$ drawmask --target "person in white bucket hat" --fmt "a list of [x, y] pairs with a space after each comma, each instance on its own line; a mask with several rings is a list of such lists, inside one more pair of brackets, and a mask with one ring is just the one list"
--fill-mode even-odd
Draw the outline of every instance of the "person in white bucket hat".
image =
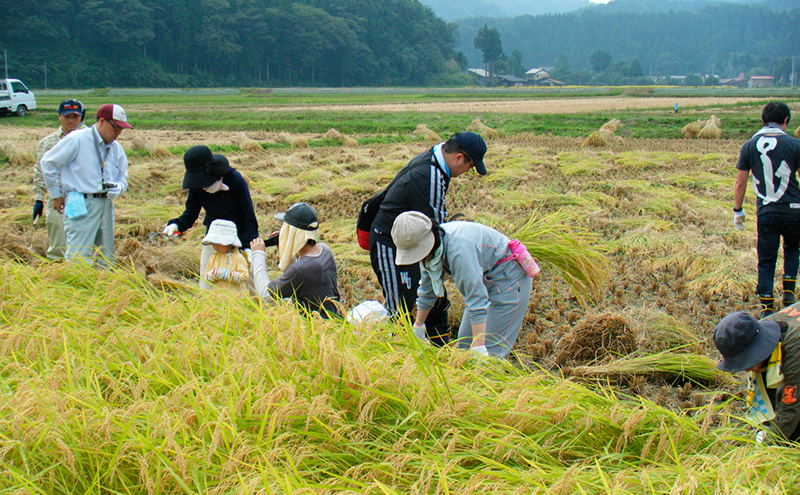
[[247, 283], [249, 279], [249, 271], [248, 262], [239, 250], [242, 246], [237, 231], [237, 225], [232, 221], [217, 219], [212, 222], [206, 235], [202, 241], [202, 245], [211, 245], [215, 251], [210, 257], [205, 270], [200, 276], [214, 288], [221, 288], [236, 294], [247, 292]]
[[[397, 216], [391, 231], [392, 239], [397, 248], [395, 263], [399, 265], [421, 264], [422, 279], [417, 294], [414, 327], [415, 335], [424, 335], [425, 321], [437, 298], [444, 293], [444, 274], [450, 274], [463, 297], [465, 307], [458, 333], [457, 347], [471, 350], [480, 355], [507, 358], [513, 348], [520, 330], [532, 288], [532, 278], [537, 273], [528, 273], [521, 262], [517, 262], [511, 247], [517, 243], [494, 229], [474, 222], [456, 221], [438, 224], [420, 212], [410, 211]], [[529, 256], [523, 246], [524, 255]]]

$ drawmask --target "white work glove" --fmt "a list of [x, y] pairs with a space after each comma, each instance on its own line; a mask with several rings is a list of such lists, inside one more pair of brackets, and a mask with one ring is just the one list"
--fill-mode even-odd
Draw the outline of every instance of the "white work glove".
[[426, 326], [423, 322], [420, 326], [415, 323], [412, 328], [414, 335], [424, 343], [430, 343], [426, 335]]
[[746, 216], [744, 210], [739, 211], [734, 211], [734, 224], [735, 228], [742, 232], [745, 228], [745, 222]]
[[760, 430], [756, 432], [755, 440], [757, 444], [763, 444], [766, 437], [767, 432], [764, 430]]
[[118, 182], [108, 182], [104, 184], [107, 195], [108, 198], [113, 200], [119, 197], [125, 190], [123, 184]]
[[171, 223], [166, 225], [162, 233], [163, 234], [167, 236], [175, 236], [180, 235], [180, 232], [178, 231], [178, 227], [175, 223]]
[[471, 353], [472, 352], [479, 355], [479, 356], [488, 357], [489, 355], [488, 351], [484, 344], [480, 346], [470, 347]]

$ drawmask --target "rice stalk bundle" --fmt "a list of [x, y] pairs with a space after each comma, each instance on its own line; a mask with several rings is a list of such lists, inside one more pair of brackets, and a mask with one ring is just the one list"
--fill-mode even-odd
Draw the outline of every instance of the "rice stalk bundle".
[[[10, 493], [83, 493], [297, 493], [320, 490], [377, 493], [544, 493], [556, 485], [561, 493], [671, 493], [689, 483], [730, 492], [788, 492], [800, 483], [797, 449], [754, 448], [751, 431], [734, 420], [732, 404], [712, 405], [688, 415], [620, 394], [600, 383], [585, 385], [548, 373], [489, 359], [476, 367], [469, 352], [425, 347], [402, 325], [359, 332], [344, 322], [302, 317], [292, 305], [272, 305], [200, 292], [164, 291], [126, 268], [100, 272], [71, 263], [34, 267], [0, 260], [0, 369], [4, 369], [1, 385], [0, 429], [10, 438], [0, 459], [0, 486]], [[699, 366], [691, 358], [675, 363], [666, 355], [632, 367], [636, 373], [649, 369], [702, 379], [714, 364]]]
[[702, 353], [701, 338], [689, 326], [672, 316], [657, 308], [643, 308], [629, 308], [625, 313], [632, 323], [635, 329], [637, 345], [640, 352], [657, 353], [672, 350], [678, 352], [691, 352], [697, 354]]
[[301, 136], [297, 136], [289, 134], [285, 132], [280, 132], [276, 138], [277, 142], [285, 143], [289, 144], [292, 148], [297, 149], [301, 149], [308, 148], [309, 144], [307, 139]]
[[701, 139], [718, 139], [722, 137], [722, 132], [720, 128], [712, 122], [709, 122], [698, 132], [697, 137]]
[[336, 128], [332, 128], [330, 129], [324, 133], [322, 137], [326, 139], [339, 140], [343, 136], [340, 131], [339, 132]]
[[712, 124], [719, 128], [721, 128], [721, 119], [715, 115], [711, 115], [708, 121], [706, 122]]
[[245, 137], [239, 144], [240, 149], [245, 152], [257, 154], [263, 152], [263, 149], [259, 142]]
[[577, 325], [564, 335], [557, 343], [554, 357], [557, 364], [597, 362], [616, 356], [624, 356], [636, 350], [636, 343], [633, 329], [625, 316], [609, 313], [587, 316], [580, 320]]
[[621, 126], [621, 122], [620, 119], [615, 118], [605, 123], [601, 126], [601, 129], [606, 129], [611, 131], [615, 133]]
[[699, 133], [705, 126], [707, 122], [698, 120], [699, 121], [689, 123], [681, 129], [681, 135], [685, 138], [692, 138], [696, 137]]
[[524, 223], [512, 231], [509, 237], [519, 239], [527, 248], [532, 257], [546, 270], [553, 268], [565, 281], [578, 301], [599, 300], [607, 284], [609, 271], [609, 262], [602, 252], [591, 244], [596, 243], [596, 236], [586, 230], [570, 226], [572, 223], [563, 209], [547, 216], [537, 207]]
[[731, 384], [735, 382], [731, 375], [716, 368], [716, 363], [706, 356], [700, 355], [666, 351], [660, 353], [641, 356], [629, 356], [602, 364], [572, 367], [570, 371], [573, 376], [597, 378], [612, 378], [616, 379], [647, 375], [674, 378], [686, 379], [696, 383], [705, 385], [712, 384]]
[[330, 128], [324, 135], [323, 133], [323, 138], [335, 140], [339, 142], [343, 147], [357, 147], [359, 142], [355, 139], [344, 135], [335, 128]]
[[794, 132], [794, 136], [800, 138], [800, 126], [798, 126], [798, 127]]
[[440, 141], [441, 139], [438, 133], [435, 132], [424, 124], [418, 124], [412, 132], [412, 135], [423, 138], [426, 141]]
[[614, 137], [613, 133], [609, 134], [609, 130], [606, 129], [595, 131], [589, 134], [582, 144], [582, 147], [603, 147], [610, 146], [613, 142]]
[[479, 119], [474, 119], [471, 123], [467, 128], [468, 131], [472, 131], [480, 135], [487, 140], [491, 139], [495, 139], [499, 138], [499, 133], [494, 129], [490, 127], [485, 124]]

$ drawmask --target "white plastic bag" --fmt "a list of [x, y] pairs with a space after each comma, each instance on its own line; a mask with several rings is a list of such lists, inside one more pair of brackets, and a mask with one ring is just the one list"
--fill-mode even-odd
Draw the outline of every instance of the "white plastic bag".
[[365, 300], [346, 313], [346, 321], [353, 324], [360, 324], [368, 322], [372, 322], [376, 323], [385, 320], [389, 318], [389, 312], [379, 301], [371, 300]]

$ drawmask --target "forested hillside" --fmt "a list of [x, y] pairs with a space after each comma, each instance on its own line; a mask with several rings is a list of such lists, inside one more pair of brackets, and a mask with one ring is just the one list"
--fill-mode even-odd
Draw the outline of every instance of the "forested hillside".
[[459, 71], [454, 59], [454, 38], [449, 27], [426, 7], [413, 0], [127, 0], [31, 0], [12, 2], [3, 0], [0, 46], [8, 51], [9, 76], [22, 78], [34, 88], [43, 86], [47, 64], [47, 87], [278, 85], [355, 86], [440, 84], [445, 76]]
[[[571, 69], [589, 69], [591, 55], [599, 49], [608, 52], [614, 60], [631, 61], [637, 58], [645, 74], [666, 75], [700, 73], [715, 73], [727, 77], [753, 70], [780, 78], [780, 74], [772, 74], [779, 59], [800, 55], [800, 10], [777, 11], [759, 4], [747, 5], [727, 3], [710, 4], [693, 11], [671, 10], [666, 12], [646, 13], [624, 12], [608, 9], [609, 6], [598, 6], [571, 13], [498, 19], [482, 18], [461, 19], [457, 22], [460, 36], [457, 49], [463, 51], [472, 67], [481, 67], [482, 55], [472, 44], [477, 32], [486, 24], [499, 32], [504, 53], [508, 56], [515, 49], [521, 51], [523, 67], [555, 66], [561, 56]], [[675, 7], [681, 3], [671, 2]]]

